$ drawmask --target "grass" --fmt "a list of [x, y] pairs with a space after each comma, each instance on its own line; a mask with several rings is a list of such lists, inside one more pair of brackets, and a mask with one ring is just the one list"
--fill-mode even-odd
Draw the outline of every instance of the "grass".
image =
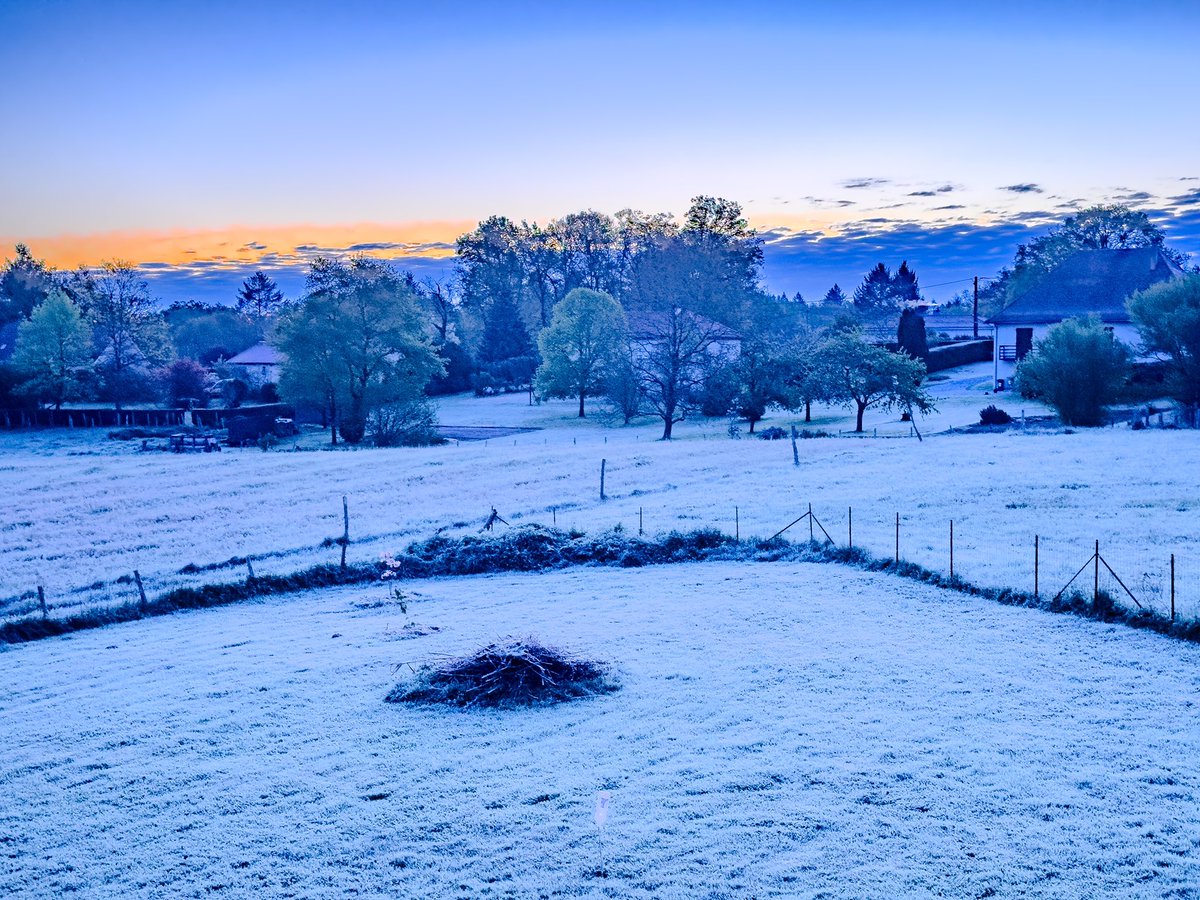
[[[1129, 610], [1103, 591], [1095, 600], [1078, 591], [1049, 599], [1013, 589], [982, 587], [906, 561], [874, 556], [865, 550], [812, 541], [793, 543], [781, 538], [740, 541], [715, 529], [675, 532], [652, 538], [632, 535], [618, 528], [592, 535], [528, 524], [497, 535], [439, 536], [410, 544], [405, 552], [390, 557], [389, 569], [397, 578], [416, 579], [508, 572], [533, 572], [585, 565], [633, 567], [712, 560], [769, 562], [782, 560], [841, 564], [873, 572], [887, 573], [992, 601], [1077, 616], [1147, 630], [1200, 644], [1200, 618], [1172, 620], [1151, 610]], [[185, 610], [221, 606], [269, 595], [379, 581], [385, 569], [382, 562], [342, 566], [321, 564], [289, 575], [261, 576], [239, 582], [176, 589], [146, 602], [92, 609], [64, 618], [30, 616], [0, 625], [0, 643], [15, 644]]]

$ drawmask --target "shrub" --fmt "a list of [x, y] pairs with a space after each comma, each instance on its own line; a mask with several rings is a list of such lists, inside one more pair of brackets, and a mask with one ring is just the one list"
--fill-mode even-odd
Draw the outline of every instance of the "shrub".
[[469, 656], [447, 662], [435, 667], [423, 666], [410, 684], [397, 685], [386, 697], [387, 702], [408, 703], [435, 703], [463, 707], [511, 708], [552, 704], [615, 691], [619, 686], [600, 664], [545, 646], [532, 638], [489, 645]]
[[428, 446], [441, 441], [436, 431], [436, 417], [432, 406], [424, 397], [405, 403], [383, 406], [371, 413], [370, 428], [374, 444], [379, 447], [402, 446]]
[[1012, 423], [1012, 417], [1005, 411], [992, 404], [980, 410], [980, 424], [985, 426], [1006, 425]]
[[1114, 402], [1127, 381], [1130, 369], [1130, 351], [1107, 331], [1096, 316], [1085, 319], [1070, 319], [1054, 325], [1018, 367], [1016, 376], [1022, 395], [1039, 398], [1054, 408], [1065, 425], [1092, 426], [1104, 424], [1105, 406]]
[[786, 438], [788, 433], [784, 428], [777, 426], [773, 426], [758, 432], [758, 437], [763, 440], [778, 440]]

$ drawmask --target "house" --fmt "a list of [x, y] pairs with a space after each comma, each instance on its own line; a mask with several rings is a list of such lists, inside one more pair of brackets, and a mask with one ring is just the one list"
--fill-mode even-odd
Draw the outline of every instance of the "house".
[[281, 364], [284, 358], [277, 349], [265, 342], [261, 341], [229, 359], [227, 363], [232, 366], [236, 366], [243, 373], [242, 380], [256, 388], [268, 383], [277, 384], [279, 381]]
[[1078, 251], [1020, 293], [1003, 311], [988, 320], [993, 332], [994, 386], [1002, 391], [1010, 382], [1017, 365], [1051, 326], [1067, 319], [1097, 315], [1116, 339], [1135, 347], [1141, 341], [1125, 305], [1131, 295], [1156, 283], [1185, 276], [1183, 270], [1157, 246], [1132, 249], [1102, 249]]

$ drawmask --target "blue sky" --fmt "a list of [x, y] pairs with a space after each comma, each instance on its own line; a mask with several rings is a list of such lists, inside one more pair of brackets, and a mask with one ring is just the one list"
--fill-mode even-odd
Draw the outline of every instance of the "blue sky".
[[837, 279], [848, 288], [877, 257], [893, 265], [915, 257], [926, 283], [1009, 259], [1018, 238], [1079, 206], [1125, 198], [1160, 212], [1175, 244], [1200, 252], [1191, 218], [1200, 174], [1200, 123], [1188, 105], [1200, 77], [1200, 5], [1194, 2], [1090, 3], [670, 3], [444, 4], [152, 4], [46, 0], [40, 4], [0, 2], [0, 76], [10, 88], [8, 113], [0, 119], [0, 239], [21, 240], [59, 264], [95, 263], [111, 249], [153, 267], [165, 290], [188, 284], [204, 291], [260, 261], [291, 279], [309, 244], [338, 249], [373, 240], [403, 243], [402, 255], [418, 258], [492, 212], [540, 222], [582, 208], [682, 211], [700, 193], [736, 198], [770, 238], [766, 276], [773, 289], [813, 293]]

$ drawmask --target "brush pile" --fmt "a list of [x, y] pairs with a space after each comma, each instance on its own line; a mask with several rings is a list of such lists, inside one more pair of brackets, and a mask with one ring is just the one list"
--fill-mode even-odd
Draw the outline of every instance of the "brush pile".
[[471, 656], [455, 659], [438, 666], [423, 666], [411, 683], [397, 685], [386, 697], [386, 701], [401, 703], [444, 704], [461, 707], [510, 708], [547, 705], [614, 691], [619, 686], [601, 665], [546, 647], [532, 638], [488, 645]]

